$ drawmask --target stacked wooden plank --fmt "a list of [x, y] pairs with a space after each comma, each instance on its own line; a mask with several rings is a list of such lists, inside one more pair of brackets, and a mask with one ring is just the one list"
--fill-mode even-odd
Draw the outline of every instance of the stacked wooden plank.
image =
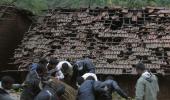
[[60, 60], [64, 60], [68, 59], [72, 61], [78, 60], [84, 57], [90, 57], [95, 64], [97, 69], [97, 74], [114, 74], [118, 75], [123, 74], [137, 74], [133, 66], [139, 62], [145, 63], [146, 67], [155, 73], [159, 73], [167, 75], [170, 74], [170, 67], [169, 63], [170, 55], [170, 10], [165, 8], [158, 8], [148, 7], [141, 9], [112, 8], [81, 9], [63, 9], [59, 8], [50, 10], [47, 12], [46, 16], [40, 17], [37, 24], [32, 26], [28, 32], [24, 36], [22, 43], [15, 53], [15, 63], [18, 63], [22, 69], [26, 69], [28, 64], [31, 63], [33, 58], [48, 57], [46, 58], [54, 57]]

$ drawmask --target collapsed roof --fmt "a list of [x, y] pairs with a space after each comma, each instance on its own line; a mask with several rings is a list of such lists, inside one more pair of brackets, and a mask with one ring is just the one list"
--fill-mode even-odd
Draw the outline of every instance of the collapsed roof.
[[147, 7], [149, 8], [137, 9], [109, 8], [101, 8], [91, 9], [87, 8], [77, 9], [63, 9], [59, 8], [48, 10], [46, 15], [39, 18], [37, 23], [31, 27], [29, 31], [25, 35], [19, 48], [15, 50], [15, 64], [19, 64], [21, 69], [27, 69], [28, 64], [30, 64], [34, 58], [47, 57], [47, 58], [52, 57], [57, 58], [60, 60], [68, 60], [74, 61], [80, 59], [84, 57], [89, 57], [94, 63], [96, 67], [97, 74], [112, 74], [116, 75], [125, 74], [137, 74], [133, 65], [139, 62], [143, 62], [149, 70], [150, 69], [153, 73], [160, 73], [166, 75], [170, 74], [170, 68], [169, 64], [170, 54], [170, 10], [165, 8], [159, 8]]

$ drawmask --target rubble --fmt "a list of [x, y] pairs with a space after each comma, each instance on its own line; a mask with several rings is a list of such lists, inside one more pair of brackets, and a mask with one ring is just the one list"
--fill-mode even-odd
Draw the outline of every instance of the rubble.
[[19, 48], [15, 50], [15, 64], [20, 64], [20, 70], [26, 70], [28, 65], [34, 57], [48, 57], [46, 58], [53, 57], [57, 58], [60, 60], [67, 60], [74, 61], [80, 59], [84, 57], [90, 57], [96, 66], [97, 74], [113, 74], [117, 75], [126, 74], [136, 74], [133, 65], [141, 61], [145, 63], [146, 67], [154, 73], [159, 73], [165, 75], [170, 75], [170, 32], [169, 34], [170, 26], [170, 10], [165, 8], [146, 7], [148, 8], [136, 9], [112, 8], [100, 8], [92, 9], [88, 8], [74, 9], [65, 9], [59, 8], [53, 9], [48, 10], [46, 16], [40, 16], [41, 21], [31, 26], [30, 30], [26, 33]]

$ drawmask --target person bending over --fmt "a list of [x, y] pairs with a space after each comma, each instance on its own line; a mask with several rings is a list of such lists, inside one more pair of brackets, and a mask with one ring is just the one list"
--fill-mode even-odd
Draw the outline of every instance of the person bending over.
[[86, 73], [95, 73], [95, 67], [91, 60], [87, 58], [85, 59], [76, 61], [73, 68], [73, 73], [72, 80], [76, 80], [79, 76], [80, 77]]
[[94, 82], [95, 82], [93, 77], [89, 76], [80, 86], [79, 90], [78, 88], [78, 93], [77, 100], [95, 100], [95, 94], [94, 96], [93, 86]]
[[42, 88], [40, 84], [41, 84], [41, 81], [46, 74], [47, 74], [47, 70], [46, 66], [42, 65], [43, 64], [38, 64], [37, 68], [35, 69], [37, 70], [30, 71], [27, 76], [23, 84], [24, 88], [23, 89], [23, 93], [22, 91], [20, 100], [33, 100], [35, 96], [39, 93]]
[[64, 79], [65, 76], [70, 76], [71, 78], [73, 70], [73, 66], [67, 61], [61, 61], [57, 64], [56, 69], [56, 76], [55, 77], [60, 80], [63, 79]]
[[108, 76], [104, 82], [100, 82], [100, 81], [95, 82], [94, 88], [97, 96], [96, 95], [97, 99], [98, 100], [112, 100], [112, 94], [113, 92], [117, 92], [120, 96], [126, 99], [129, 99], [127, 95], [119, 86], [116, 81], [114, 81], [112, 76]]

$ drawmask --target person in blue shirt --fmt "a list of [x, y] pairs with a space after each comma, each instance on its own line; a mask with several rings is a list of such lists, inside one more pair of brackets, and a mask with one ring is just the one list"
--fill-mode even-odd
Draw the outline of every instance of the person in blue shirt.
[[72, 80], [76, 80], [77, 78], [82, 76], [83, 75], [87, 73], [95, 73], [95, 67], [91, 60], [87, 58], [86, 59], [80, 60], [79, 60], [74, 63], [73, 70]]
[[46, 76], [47, 70], [46, 66], [42, 64], [38, 64], [37, 68], [35, 69], [37, 70], [30, 71], [27, 76], [23, 85], [24, 85], [23, 92], [22, 91], [20, 100], [33, 100], [35, 96], [39, 93], [41, 89], [40, 84], [44, 76], [45, 74]]
[[95, 100], [95, 95], [93, 89], [93, 85], [95, 81], [93, 77], [92, 76], [88, 76], [90, 77], [86, 77], [88, 78], [81, 84], [79, 90], [78, 88], [78, 93], [77, 100]]
[[39, 59], [41, 60], [35, 59], [34, 61], [29, 67], [30, 71], [36, 70], [36, 69], [38, 65], [39, 64], [43, 64], [41, 65], [47, 66], [48, 62], [47, 59], [43, 58]]

